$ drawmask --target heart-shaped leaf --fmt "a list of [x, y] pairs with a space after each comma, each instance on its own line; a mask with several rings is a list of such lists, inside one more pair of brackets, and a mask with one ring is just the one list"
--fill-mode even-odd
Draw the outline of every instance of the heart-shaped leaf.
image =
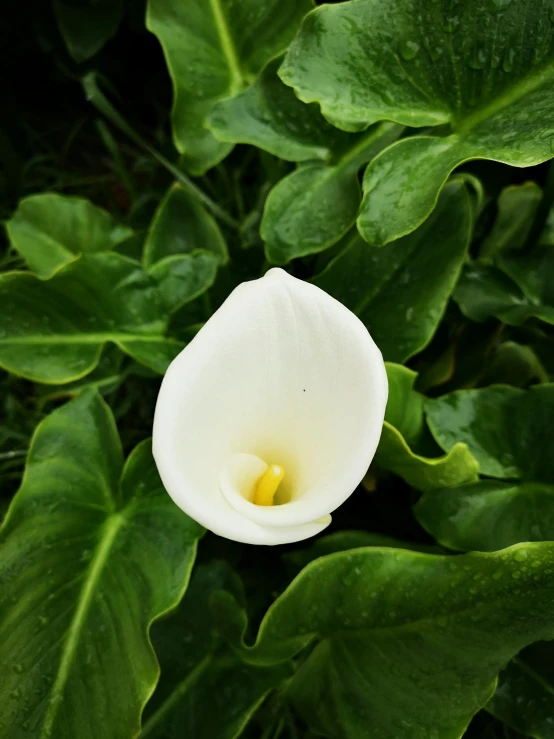
[[30, 196], [21, 200], [15, 213], [5, 225], [11, 244], [25, 259], [30, 269], [42, 277], [48, 277], [61, 266], [72, 260], [81, 253], [90, 253], [109, 250], [133, 235], [132, 229], [118, 223], [105, 211], [84, 198], [65, 196], [54, 193], [44, 193]]
[[427, 418], [434, 436], [443, 449], [449, 449], [454, 441], [466, 443], [479, 462], [481, 474], [500, 479], [486, 479], [453, 489], [427, 492], [414, 508], [418, 519], [441, 544], [455, 549], [493, 551], [519, 542], [554, 540], [554, 465], [550, 451], [549, 435], [554, 405], [554, 385], [541, 385], [525, 391], [505, 386], [493, 386], [477, 390], [459, 391], [427, 402]]
[[554, 543], [522, 545], [495, 554], [470, 554], [457, 557], [430, 555], [392, 549], [359, 549], [323, 557], [308, 565], [271, 607], [262, 621], [255, 646], [246, 648], [236, 643], [242, 620], [228, 599], [217, 598], [217, 620], [248, 663], [269, 665], [289, 658], [309, 646], [310, 650], [288, 685], [287, 697], [314, 732], [338, 739], [428, 739], [459, 739], [476, 711], [486, 704], [494, 690], [497, 675], [510, 658], [532, 641], [552, 638]]
[[149, 229], [144, 246], [143, 261], [145, 267], [149, 267], [164, 257], [187, 254], [200, 249], [209, 251], [216, 256], [219, 263], [224, 264], [228, 259], [227, 245], [217, 223], [200, 202], [184, 190], [178, 184], [174, 184], [168, 191], [158, 207]]
[[549, 324], [554, 324], [554, 247], [537, 244], [531, 251], [513, 251], [498, 255], [496, 259], [497, 266], [475, 262], [464, 269], [454, 295], [463, 313], [473, 320], [482, 321], [494, 315], [507, 324], [519, 325], [530, 318], [537, 318]]
[[460, 181], [452, 181], [444, 189], [433, 215], [415, 232], [380, 250], [371, 247], [355, 234], [345, 248], [313, 282], [343, 303], [362, 319], [387, 360], [402, 363], [425, 347], [429, 342], [439, 324], [462, 267], [466, 254], [472, 226], [470, 203], [466, 189]]
[[[182, 348], [181, 343], [166, 336], [168, 317], [167, 302], [154, 278], [142, 270], [139, 264], [121, 255], [109, 252], [83, 256], [63, 267], [48, 280], [42, 280], [29, 273], [19, 272], [6, 273], [0, 276], [0, 302], [4, 308], [0, 323], [0, 366], [14, 373], [38, 382], [65, 383], [86, 375], [97, 365], [104, 345], [110, 341], [141, 363], [161, 373]], [[190, 257], [172, 257], [169, 259], [190, 259]], [[157, 271], [163, 271], [163, 265], [157, 264]], [[173, 282], [171, 295], [175, 294]]]
[[284, 264], [295, 258], [322, 251], [338, 241], [355, 222], [361, 197], [357, 173], [361, 166], [390, 143], [398, 138], [404, 128], [395, 124], [385, 123], [370, 129], [366, 134], [350, 135], [347, 145], [327, 164], [321, 163], [305, 164], [281, 180], [270, 192], [266, 201], [260, 231], [265, 247], [266, 258], [273, 264]]
[[269, 691], [291, 675], [288, 664], [266, 667], [261, 667], [245, 664], [222, 643], [211, 617], [210, 600], [213, 592], [226, 591], [243, 601], [241, 582], [225, 562], [212, 562], [195, 570], [185, 597], [176, 611], [167, 618], [159, 621], [152, 628], [152, 641], [162, 669], [160, 683], [146, 708], [141, 739], [162, 739], [183, 735], [208, 739], [235, 739], [254, 711]]
[[268, 61], [282, 53], [293, 37], [303, 16], [314, 6], [311, 0], [243, 0], [238, 4], [230, 0], [188, 0], [185, 4], [179, 0], [148, 0], [147, 26], [158, 38], [163, 48], [174, 86], [173, 133], [175, 143], [192, 174], [201, 174], [226, 156], [232, 145], [218, 141], [204, 125], [215, 103], [224, 98], [236, 95], [252, 82]]
[[314, 159], [329, 160], [335, 152], [346, 149], [356, 141], [356, 137], [334, 127], [324, 119], [317, 105], [306, 105], [298, 99], [291, 88], [284, 84], [277, 73], [283, 58], [277, 58], [268, 63], [254, 84], [238, 95], [223, 100], [215, 105], [208, 121], [209, 128], [219, 140], [231, 143], [248, 143], [259, 147], [283, 159], [293, 161], [305, 161]]
[[88, 391], [48, 416], [39, 426], [32, 442], [23, 483], [11, 506], [1, 531], [0, 660], [4, 668], [0, 688], [0, 723], [4, 739], [17, 739], [31, 735], [39, 739], [74, 739], [78, 737], [113, 739], [138, 735], [141, 712], [156, 683], [160, 671], [147, 633], [153, 620], [178, 603], [186, 587], [201, 527], [175, 506], [161, 485], [151, 454], [149, 441], [139, 444], [125, 464], [112, 413], [96, 393]]
[[348, 3], [326, 4], [307, 15], [279, 73], [304, 102], [319, 102], [324, 116], [346, 130], [359, 130], [383, 118], [412, 126], [443, 126], [430, 135], [410, 137], [391, 146], [371, 162], [364, 177], [364, 195], [358, 225], [363, 238], [376, 245], [384, 244], [412, 231], [429, 215], [450, 172], [461, 163], [476, 158], [491, 159], [515, 166], [531, 166], [554, 156], [553, 95], [554, 25], [550, 3], [539, 0], [514, 0], [507, 2], [472, 0], [396, 0], [388, 4], [377, 0], [356, 0]]

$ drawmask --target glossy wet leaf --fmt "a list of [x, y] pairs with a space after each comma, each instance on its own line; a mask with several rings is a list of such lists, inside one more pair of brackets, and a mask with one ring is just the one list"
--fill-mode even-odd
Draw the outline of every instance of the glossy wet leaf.
[[419, 521], [440, 543], [453, 549], [491, 551], [520, 542], [554, 540], [554, 464], [550, 453], [549, 432], [554, 406], [554, 385], [536, 386], [526, 391], [499, 385], [476, 390], [460, 391], [427, 402], [428, 423], [437, 441], [446, 450], [455, 441], [464, 441], [478, 460], [481, 474], [497, 479], [485, 479], [453, 489], [428, 492], [414, 507]]
[[430, 553], [437, 553], [441, 551], [439, 546], [433, 545], [417, 544], [396, 539], [392, 537], [363, 530], [342, 530], [326, 536], [319, 537], [309, 546], [299, 550], [285, 553], [282, 557], [295, 576], [310, 563], [320, 557], [345, 551], [367, 547], [385, 547]]
[[464, 269], [454, 295], [463, 313], [473, 320], [482, 321], [493, 315], [508, 324], [518, 325], [531, 318], [537, 318], [549, 324], [554, 323], [554, 248], [547, 246], [536, 246], [530, 251], [515, 251], [506, 253], [497, 258], [497, 266], [475, 262]]
[[156, 690], [145, 711], [141, 739], [171, 739], [186, 736], [201, 736], [207, 739], [234, 739], [268, 692], [283, 682], [291, 674], [288, 664], [266, 667], [253, 666], [243, 663], [222, 641], [215, 628], [210, 608], [211, 593], [223, 590], [232, 594], [242, 602], [244, 598], [240, 581], [226, 563], [214, 561], [195, 570], [185, 597], [175, 612], [152, 627], [152, 640], [161, 668], [161, 678]]
[[507, 724], [525, 735], [537, 739], [552, 739], [554, 735], [554, 644], [550, 642], [540, 642], [525, 649], [511, 661], [500, 674], [497, 690], [486, 709]]
[[554, 385], [535, 386], [525, 391], [501, 385], [473, 390], [460, 390], [436, 399], [428, 400], [426, 405], [427, 421], [436, 440], [446, 452], [456, 441], [465, 441], [480, 463], [480, 473], [489, 477], [516, 480], [532, 474], [537, 481], [541, 479], [548, 481], [551, 463], [543, 447], [547, 442], [545, 434], [554, 405]]
[[122, 0], [87, 0], [86, 2], [76, 3], [69, 0], [54, 0], [53, 9], [60, 32], [71, 56], [78, 64], [85, 61], [96, 54], [115, 34], [123, 16], [124, 9]]
[[318, 102], [325, 117], [346, 130], [360, 130], [382, 118], [413, 126], [445, 126], [430, 136], [415, 136], [394, 144], [369, 165], [364, 178], [364, 195], [358, 225], [363, 238], [376, 245], [387, 243], [415, 229], [430, 213], [449, 174], [459, 163], [476, 158], [491, 159], [515, 166], [531, 166], [553, 157], [553, 126], [552, 61], [554, 57], [554, 26], [551, 6], [541, 0], [513, 0], [509, 2], [398, 0], [385, 4], [377, 0], [357, 0], [353, 2], [322, 6], [308, 15], [279, 72], [304, 102]]
[[134, 261], [115, 253], [100, 253], [92, 255], [84, 255], [63, 267], [48, 280], [42, 280], [29, 273], [17, 272], [6, 273], [0, 276], [0, 302], [4, 309], [0, 322], [0, 366], [14, 373], [38, 382], [53, 383], [70, 382], [86, 375], [97, 365], [103, 348], [108, 341], [114, 343], [133, 358], [162, 374], [170, 362], [182, 348], [182, 343], [166, 336], [168, 318], [167, 303], [155, 280]]
[[214, 284], [220, 259], [213, 252], [202, 250], [197, 250], [190, 253], [167, 257], [155, 263], [149, 270], [149, 274], [158, 284], [162, 300], [169, 313], [174, 312], [203, 293]]
[[54, 193], [43, 193], [26, 197], [20, 201], [17, 209], [6, 225], [8, 236], [12, 245], [25, 260], [30, 269], [42, 277], [48, 277], [61, 266], [71, 261], [81, 253], [90, 253], [110, 250], [133, 235], [132, 230], [116, 221], [108, 212], [83, 198], [61, 195]]
[[178, 185], [172, 185], [158, 207], [148, 231], [144, 247], [143, 261], [147, 268], [164, 257], [176, 255], [188, 254], [200, 248], [212, 252], [220, 263], [225, 263], [228, 259], [226, 242], [217, 223], [200, 202]]
[[355, 222], [361, 197], [357, 173], [361, 166], [400, 135], [402, 128], [394, 124], [386, 123], [371, 129], [365, 134], [351, 136], [347, 146], [327, 166], [323, 163], [309, 163], [301, 166], [283, 179], [269, 192], [260, 227], [260, 234], [265, 243], [266, 258], [273, 264], [284, 264], [295, 258], [322, 251], [338, 241]]
[[147, 634], [153, 620], [178, 603], [186, 587], [201, 528], [174, 505], [160, 483], [147, 440], [138, 446], [124, 465], [121, 447], [111, 412], [97, 394], [88, 392], [49, 415], [39, 426], [32, 442], [23, 483], [11, 506], [0, 534], [2, 544], [0, 629], [1, 637], [0, 658], [5, 670], [0, 685], [0, 721], [5, 739], [18, 739], [31, 735], [37, 739], [86, 737], [104, 739], [134, 736], [139, 732], [141, 710], [158, 680], [158, 665]]
[[445, 455], [432, 457], [416, 453], [411, 447], [417, 448], [426, 431], [423, 407], [424, 397], [412, 388], [418, 375], [407, 368], [389, 363], [386, 368], [389, 381], [389, 397], [382, 434], [374, 461], [375, 465], [398, 475], [419, 491], [447, 488], [477, 479], [478, 464], [465, 443], [458, 443]]
[[233, 145], [218, 141], [205, 126], [212, 108], [219, 100], [236, 95], [253, 82], [266, 63], [284, 51], [292, 39], [302, 18], [313, 6], [311, 0], [244, 0], [238, 4], [228, 0], [190, 0], [186, 3], [176, 0], [149, 0], [147, 14], [147, 26], [158, 38], [162, 46], [173, 82], [173, 137], [178, 150], [184, 155], [186, 163], [192, 173], [201, 174], [226, 156]]
[[460, 182], [452, 181], [444, 189], [433, 215], [415, 232], [382, 249], [374, 249], [356, 235], [322, 273], [312, 279], [315, 283], [343, 303], [363, 320], [387, 361], [403, 362], [424, 348], [430, 341], [442, 317], [461, 270], [466, 254], [472, 227], [470, 205], [466, 189]]
[[281, 57], [270, 62], [251, 86], [236, 96], [223, 100], [215, 105], [208, 122], [209, 128], [219, 140], [231, 143], [247, 143], [263, 149], [283, 159], [293, 161], [304, 161], [314, 159], [329, 160], [335, 151], [348, 148], [349, 142], [355, 142], [356, 138], [334, 127], [324, 119], [317, 105], [306, 105], [297, 98], [293, 90], [282, 82], [277, 73], [282, 61]]
[[[313, 730], [334, 739], [363, 739], [378, 736], [384, 739], [459, 739], [475, 712], [487, 703], [495, 688], [496, 677], [507, 661], [528, 643], [554, 635], [552, 620], [553, 597], [550, 577], [554, 563], [554, 544], [521, 545], [495, 554], [471, 554], [458, 557], [429, 555], [390, 549], [360, 549], [320, 558], [308, 566], [270, 608], [261, 624], [256, 645], [240, 650], [244, 660], [258, 664], [271, 664], [291, 657], [310, 644], [312, 649], [289, 683], [287, 697]], [[218, 615], [230, 638], [237, 638], [240, 620], [228, 600], [227, 611]]]

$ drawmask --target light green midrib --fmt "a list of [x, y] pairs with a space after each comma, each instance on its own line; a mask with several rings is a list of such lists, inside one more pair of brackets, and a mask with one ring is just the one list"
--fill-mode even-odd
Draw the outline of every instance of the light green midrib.
[[243, 83], [243, 76], [234, 44], [221, 4], [221, 0], [209, 0], [211, 9], [222, 50], [230, 72], [230, 88], [229, 93], [234, 94], [241, 90]]
[[209, 654], [204, 657], [178, 685], [173, 690], [167, 698], [145, 724], [140, 735], [140, 739], [145, 739], [167, 714], [186, 692], [192, 683], [206, 670], [213, 658], [213, 654]]
[[54, 334], [50, 335], [6, 337], [0, 338], [0, 348], [6, 346], [35, 344], [40, 345], [81, 344], [96, 344], [108, 341], [139, 342], [158, 342], [177, 341], [171, 337], [167, 337], [160, 334], [143, 335], [120, 333], [108, 333], [60, 335]]
[[91, 604], [96, 586], [106, 563], [115, 538], [125, 521], [124, 515], [114, 514], [106, 520], [102, 537], [96, 549], [90, 564], [74, 615], [68, 630], [55, 680], [53, 685], [47, 710], [44, 719], [39, 739], [50, 739], [53, 725], [60, 705], [63, 692], [71, 669], [72, 661], [78, 646], [79, 636]]
[[536, 75], [530, 75], [522, 80], [502, 94], [493, 99], [490, 103], [467, 117], [460, 119], [458, 123], [455, 121], [452, 122], [454, 133], [460, 136], [463, 136], [469, 133], [477, 126], [512, 104], [538, 88], [550, 79], [554, 77], [554, 65], [552, 62]]

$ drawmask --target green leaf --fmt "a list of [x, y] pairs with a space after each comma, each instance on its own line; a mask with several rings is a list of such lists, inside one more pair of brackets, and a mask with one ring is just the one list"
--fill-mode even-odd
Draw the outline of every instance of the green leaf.
[[59, 29], [69, 53], [77, 63], [83, 62], [95, 55], [116, 33], [123, 16], [124, 9], [122, 0], [90, 0], [76, 4], [70, 0], [53, 0], [53, 9]]
[[554, 644], [549, 642], [535, 644], [523, 650], [518, 656], [511, 660], [507, 666], [500, 674], [497, 690], [486, 708], [494, 715], [505, 723], [527, 736], [537, 739], [552, 739], [554, 735]]
[[315, 159], [328, 160], [336, 150], [347, 149], [349, 142], [355, 142], [356, 138], [334, 127], [323, 118], [317, 105], [306, 105], [297, 98], [292, 89], [284, 84], [276, 73], [282, 61], [281, 57], [270, 61], [255, 82], [240, 94], [221, 101], [214, 106], [208, 122], [209, 128], [220, 141], [251, 144], [285, 160], [304, 161]]
[[105, 395], [117, 390], [128, 377], [128, 369], [124, 368], [125, 356], [116, 345], [107, 344], [103, 351], [99, 362], [95, 369], [84, 377], [71, 383], [56, 385], [36, 385], [36, 391], [42, 403], [57, 402], [61, 399], [72, 399], [88, 388], [96, 389], [100, 394]]
[[231, 593], [242, 602], [244, 598], [240, 581], [224, 561], [200, 566], [194, 573], [185, 597], [176, 611], [167, 618], [156, 623], [152, 630], [152, 642], [161, 665], [161, 680], [151, 700], [147, 705], [140, 739], [168, 739], [187, 736], [209, 739], [235, 739], [268, 692], [291, 674], [288, 664], [266, 667], [246, 665], [223, 644], [215, 629], [210, 610], [210, 600], [213, 593], [222, 590]]
[[456, 444], [445, 456], [433, 458], [417, 454], [410, 448], [410, 444], [417, 444], [426, 432], [423, 409], [424, 397], [412, 388], [418, 375], [405, 367], [387, 363], [387, 374], [389, 381], [389, 400], [387, 405], [383, 430], [374, 461], [377, 466], [390, 471], [400, 476], [409, 484], [419, 490], [439, 489], [457, 485], [477, 479], [478, 464], [465, 443]]
[[164, 257], [180, 254], [188, 254], [198, 249], [204, 249], [214, 253], [221, 264], [225, 264], [229, 260], [225, 240], [215, 220], [198, 200], [184, 190], [176, 183], [169, 190], [157, 209], [149, 229], [144, 248], [143, 261], [146, 268]]
[[486, 476], [504, 479], [516, 480], [524, 478], [547, 482], [551, 480], [553, 467], [547, 449], [547, 435], [554, 403], [554, 384], [533, 387], [526, 391], [500, 385], [474, 390], [460, 390], [436, 399], [428, 400], [426, 407], [428, 424], [438, 444], [447, 452], [458, 440], [466, 443], [479, 462], [481, 473]]
[[174, 312], [206, 291], [215, 282], [219, 260], [215, 253], [204, 250], [197, 250], [188, 254], [171, 256], [164, 258], [157, 262], [150, 268], [149, 273], [158, 283], [161, 295], [168, 312]]
[[479, 462], [482, 474], [501, 479], [480, 481], [453, 489], [428, 492], [416, 505], [414, 510], [419, 521], [440, 543], [453, 549], [492, 551], [520, 542], [554, 540], [554, 466], [550, 452], [549, 433], [554, 405], [554, 385], [540, 385], [525, 391], [499, 385], [471, 391], [459, 391], [428, 402], [427, 411], [428, 422], [435, 438], [444, 449], [448, 449], [454, 440], [465, 442]]
[[154, 279], [142, 270], [137, 263], [121, 255], [109, 252], [82, 256], [58, 270], [47, 282], [27, 273], [14, 272], [0, 275], [0, 301], [4, 310], [0, 323], [0, 366], [14, 373], [35, 381], [52, 384], [70, 382], [86, 375], [97, 365], [104, 345], [111, 341], [139, 362], [163, 374], [169, 363], [183, 347], [181, 343], [165, 335], [168, 317], [164, 298]]
[[0, 659], [4, 668], [0, 689], [0, 722], [4, 739], [16, 739], [31, 735], [37, 739], [86, 737], [104, 739], [135, 736], [139, 731], [141, 711], [155, 685], [160, 671], [147, 634], [153, 620], [178, 603], [185, 589], [202, 528], [175, 506], [161, 485], [147, 441], [135, 448], [124, 467], [121, 448], [111, 411], [95, 393], [87, 392], [54, 412], [40, 424], [32, 442], [23, 483], [10, 508], [0, 535], [1, 549]]
[[463, 551], [495, 551], [521, 542], [554, 540], [554, 485], [541, 482], [483, 480], [449, 489], [427, 492], [415, 506], [414, 511], [419, 522], [440, 544], [451, 549]]
[[429, 214], [452, 169], [470, 159], [491, 159], [522, 168], [551, 159], [554, 149], [552, 65], [554, 58], [554, 28], [551, 5], [540, 0], [483, 3], [479, 0], [394, 0], [393, 4], [372, 0], [356, 0], [335, 5], [324, 5], [307, 15], [279, 73], [304, 102], [319, 102], [324, 115], [336, 125], [350, 131], [362, 129], [382, 118], [411, 126], [444, 126], [431, 135], [408, 138], [391, 146], [370, 164], [364, 179], [364, 195], [358, 225], [364, 239], [379, 246], [413, 231]]
[[268, 61], [282, 53], [291, 41], [303, 16], [313, 5], [312, 0], [244, 0], [239, 4], [226, 0], [190, 0], [186, 3], [176, 0], [148, 0], [147, 26], [158, 38], [163, 48], [174, 86], [173, 135], [176, 146], [185, 157], [186, 165], [193, 174], [201, 174], [225, 157], [232, 148], [231, 144], [219, 142], [205, 126], [211, 110], [218, 101], [237, 94], [252, 82]]
[[21, 200], [15, 213], [5, 225], [11, 244], [25, 259], [29, 268], [42, 277], [48, 277], [61, 266], [71, 261], [81, 253], [90, 253], [109, 250], [133, 235], [132, 229], [118, 223], [105, 211], [83, 198], [65, 196], [53, 193], [44, 193], [27, 197]]
[[[552, 638], [554, 544], [542, 543], [515, 547], [498, 553], [452, 556], [435, 556], [391, 549], [360, 549], [320, 558], [308, 566], [270, 608], [261, 624], [254, 647], [236, 647], [246, 662], [268, 665], [291, 657], [309, 645], [312, 649], [288, 685], [287, 695], [301, 716], [315, 732], [334, 739], [459, 739], [475, 712], [487, 703], [494, 689], [497, 674], [510, 658], [532, 641]], [[218, 615], [223, 629], [227, 621], [236, 630], [240, 622], [230, 608]]]
[[550, 324], [554, 324], [554, 248], [550, 246], [537, 246], [530, 251], [513, 251], [498, 256], [496, 261], [500, 268], [475, 262], [465, 268], [456, 289], [454, 296], [463, 313], [473, 320], [480, 321], [495, 316], [504, 322], [514, 325], [519, 325], [529, 318], [538, 318]]
[[433, 215], [415, 232], [382, 249], [375, 249], [369, 246], [357, 235], [352, 238], [344, 250], [313, 281], [352, 310], [365, 324], [387, 360], [402, 363], [425, 347], [431, 339], [441, 320], [450, 295], [454, 288], [467, 252], [472, 223], [470, 204], [466, 189], [460, 182], [453, 180], [444, 189]]
[[437, 553], [441, 551], [439, 547], [435, 545], [416, 544], [412, 542], [405, 542], [386, 535], [360, 530], [342, 530], [326, 536], [319, 537], [307, 547], [283, 555], [283, 559], [295, 575], [314, 560], [327, 555], [365, 547], [385, 547], [430, 553]]
[[281, 180], [269, 193], [260, 227], [260, 233], [265, 243], [266, 258], [273, 264], [284, 264], [295, 258], [322, 251], [338, 241], [355, 222], [361, 198], [357, 174], [359, 168], [384, 147], [400, 135], [403, 129], [395, 124], [385, 123], [363, 135], [351, 135], [348, 148], [340, 152], [331, 164], [311, 163], [302, 166]]
[[523, 246], [533, 224], [537, 209], [542, 197], [542, 191], [535, 182], [527, 182], [521, 185], [511, 185], [503, 189], [498, 199], [498, 213], [492, 229], [482, 244], [480, 250], [480, 257], [491, 257], [505, 249], [519, 248]]

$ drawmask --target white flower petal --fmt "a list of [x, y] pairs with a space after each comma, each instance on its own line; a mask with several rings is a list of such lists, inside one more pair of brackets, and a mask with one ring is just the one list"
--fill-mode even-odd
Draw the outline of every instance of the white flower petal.
[[[153, 446], [158, 468], [166, 489], [179, 506], [208, 529], [232, 539], [254, 543], [283, 543], [303, 539], [325, 528], [329, 514], [351, 494], [364, 475], [372, 459], [380, 437], [387, 396], [387, 381], [382, 357], [363, 324], [348, 309], [315, 286], [292, 277], [280, 269], [272, 269], [261, 279], [240, 285], [191, 342], [172, 363], [162, 383], [155, 416]], [[241, 490], [240, 474], [250, 474], [250, 480], [270, 464], [280, 464], [286, 472], [274, 506], [257, 506], [247, 500]], [[241, 470], [233, 469], [233, 455], [250, 455], [262, 462]]]

